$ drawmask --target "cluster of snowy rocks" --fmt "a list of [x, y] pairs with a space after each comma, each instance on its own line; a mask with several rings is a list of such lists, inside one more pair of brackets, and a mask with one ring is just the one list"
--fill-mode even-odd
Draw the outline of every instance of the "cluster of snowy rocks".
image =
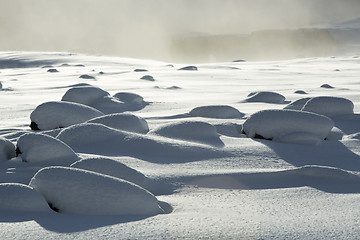
[[[60, 101], [47, 102], [39, 105], [31, 114], [31, 129], [36, 131], [25, 133], [18, 138], [16, 145], [4, 138], [0, 138], [0, 160], [5, 161], [18, 156], [25, 163], [41, 166], [28, 185], [18, 184], [0, 184], [0, 210], [7, 211], [11, 210], [45, 212], [53, 210], [64, 213], [81, 214], [153, 215], [166, 212], [152, 192], [150, 179], [138, 171], [129, 167], [117, 160], [109, 158], [81, 158], [78, 153], [102, 153], [126, 156], [164, 158], [179, 156], [185, 158], [211, 156], [221, 154], [217, 149], [225, 146], [220, 137], [219, 132], [225, 132], [229, 129], [240, 129], [235, 125], [215, 125], [202, 121], [176, 121], [150, 130], [146, 120], [127, 111], [144, 108], [147, 104], [140, 95], [132, 93], [120, 92], [112, 96], [108, 92], [93, 86], [79, 86], [68, 89]], [[247, 117], [239, 131], [249, 137], [288, 143], [316, 145], [328, 137], [334, 125], [335, 118], [354, 114], [354, 105], [349, 99], [334, 97], [314, 97], [300, 99], [288, 105], [283, 109], [272, 109], [259, 111]], [[225, 105], [198, 106], [187, 113], [187, 117], [229, 119], [244, 119], [246, 115], [235, 108]], [[250, 94], [246, 102], [261, 102], [281, 104], [287, 103], [282, 95], [272, 92], [256, 92]]]

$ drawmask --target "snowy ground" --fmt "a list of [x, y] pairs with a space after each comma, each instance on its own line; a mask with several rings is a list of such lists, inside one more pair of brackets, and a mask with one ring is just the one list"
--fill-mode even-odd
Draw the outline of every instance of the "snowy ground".
[[[112, 96], [119, 92], [137, 93], [144, 101], [127, 111], [139, 117], [141, 123], [138, 128], [146, 133], [134, 133], [106, 127], [98, 124], [79, 125], [48, 133], [53, 136], [47, 140], [22, 140], [19, 150], [30, 149], [9, 160], [3, 159], [0, 163], [0, 182], [28, 184], [37, 171], [46, 166], [60, 165], [68, 167], [77, 160], [97, 157], [100, 162], [104, 157], [114, 160], [123, 171], [134, 171], [140, 179], [133, 181], [153, 193], [165, 209], [165, 214], [137, 215], [87, 215], [46, 211], [26, 211], [24, 206], [40, 197], [22, 185], [21, 193], [1, 189], [0, 204], [0, 239], [9, 239], [241, 239], [358, 239], [360, 235], [359, 221], [360, 183], [360, 57], [354, 56], [302, 59], [272, 62], [231, 62], [204, 64], [196, 64], [197, 70], [178, 70], [186, 65], [152, 61], [55, 53], [2, 52], [0, 56], [1, 105], [0, 126], [0, 136], [11, 141], [16, 145], [19, 137], [30, 130], [30, 114], [42, 103], [61, 100], [67, 90], [83, 82], [107, 91]], [[346, 98], [354, 104], [354, 113], [338, 116], [329, 116], [335, 124], [326, 140], [289, 143], [249, 138], [241, 132], [243, 123], [257, 111], [271, 109], [282, 109], [290, 103], [302, 98], [321, 96]], [[92, 104], [107, 111], [123, 109], [123, 103], [107, 97], [107, 102]], [[269, 92], [256, 101], [249, 100], [251, 92]], [[107, 194], [106, 189], [100, 184], [89, 195]], [[58, 147], [59, 139], [69, 145], [71, 149], [63, 150], [64, 146]], [[216, 109], [207, 108], [195, 111], [195, 107], [221, 105]], [[70, 180], [66, 176], [58, 182], [66, 187]], [[113, 170], [99, 163], [99, 172]], [[9, 195], [21, 198], [9, 205]], [[116, 186], [122, 180], [106, 178]], [[338, 110], [335, 105], [329, 104], [325, 108]], [[279, 124], [268, 120], [269, 128]], [[48, 147], [44, 149], [38, 146], [46, 143]], [[7, 151], [0, 149], [3, 157]], [[141, 119], [145, 119], [148, 126], [144, 125]], [[132, 174], [125, 179], [132, 181]], [[29, 160], [24, 163], [25, 155]]]

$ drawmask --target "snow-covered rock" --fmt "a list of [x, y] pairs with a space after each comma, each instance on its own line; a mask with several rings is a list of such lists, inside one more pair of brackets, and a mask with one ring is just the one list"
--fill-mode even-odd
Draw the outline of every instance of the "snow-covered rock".
[[241, 118], [245, 115], [235, 108], [227, 105], [211, 105], [207, 106], [203, 106], [197, 107], [193, 109], [189, 112], [190, 116], [196, 117], [217, 118], [225, 119], [230, 118]]
[[94, 157], [80, 160], [72, 164], [71, 167], [86, 170], [92, 171], [122, 179], [136, 184], [140, 186], [145, 187], [146, 178], [143, 174], [136, 170], [127, 166], [119, 161], [108, 158], [102, 157]]
[[124, 180], [93, 172], [69, 167], [49, 167], [39, 170], [31, 180], [29, 185], [42, 194], [53, 209], [63, 213], [94, 215], [154, 215], [165, 212], [160, 207], [158, 201], [154, 195], [139, 186]]
[[106, 114], [117, 113], [119, 113], [124, 112], [128, 110], [128, 105], [116, 98], [109, 96], [105, 96], [103, 97], [98, 99], [94, 102], [90, 106]]
[[143, 97], [137, 94], [129, 92], [119, 92], [112, 96], [114, 97], [125, 103], [130, 104], [144, 104]]
[[6, 211], [7, 212], [52, 212], [43, 196], [32, 188], [26, 185], [17, 183], [0, 183], [0, 212]]
[[299, 110], [301, 110], [306, 103], [308, 101], [312, 98], [308, 97], [306, 98], [302, 98], [295, 101], [291, 103], [284, 107], [284, 109]]
[[84, 122], [90, 119], [104, 115], [103, 113], [91, 107], [81, 104], [69, 102], [61, 101], [52, 101], [43, 103], [36, 107], [36, 109], [31, 113], [30, 118], [32, 122], [30, 127], [34, 130], [48, 130], [58, 128], [67, 127], [76, 124]]
[[245, 101], [248, 102], [261, 102], [268, 103], [283, 104], [285, 100], [285, 97], [279, 93], [266, 91], [261, 91], [257, 92], [254, 92], [250, 93]]
[[321, 96], [319, 97], [315, 97], [306, 102], [301, 110], [303, 111], [316, 113], [330, 117], [332, 117], [342, 115], [354, 114], [354, 106], [353, 102], [348, 99], [339, 97]]
[[21, 156], [22, 160], [25, 162], [37, 163], [44, 162], [51, 162], [59, 164], [64, 163], [73, 162], [79, 159], [74, 151], [70, 147], [60, 140], [50, 136], [42, 134], [34, 133], [27, 133], [19, 137], [17, 144], [17, 154]]
[[208, 144], [218, 146], [223, 146], [224, 144], [219, 137], [219, 135], [216, 131], [216, 128], [212, 125], [208, 123], [200, 121], [181, 121], [183, 122], [178, 122], [166, 124], [162, 125], [155, 129], [150, 132], [150, 133], [171, 138], [191, 141]]
[[79, 87], [74, 87], [69, 89], [63, 96], [61, 100], [61, 101], [65, 101], [78, 103], [90, 106], [92, 106], [93, 103], [99, 99], [109, 95], [110, 94], [106, 91], [100, 88], [93, 86], [81, 86]]
[[1, 137], [0, 138], [0, 162], [6, 160], [8, 160], [14, 157], [15, 157], [15, 145], [10, 141], [5, 138]]
[[322, 140], [326, 138], [329, 134], [335, 123], [328, 117], [312, 113], [293, 110], [263, 110], [253, 114], [243, 123], [243, 131], [247, 136], [252, 138], [257, 137], [278, 141], [296, 143], [317, 143], [316, 138]]
[[115, 129], [133, 132], [142, 133], [147, 133], [149, 130], [148, 124], [147, 124], [146, 120], [138, 116], [134, 115], [130, 113], [114, 113], [116, 114], [111, 114], [98, 117], [87, 121], [89, 123], [97, 123], [102, 124]]

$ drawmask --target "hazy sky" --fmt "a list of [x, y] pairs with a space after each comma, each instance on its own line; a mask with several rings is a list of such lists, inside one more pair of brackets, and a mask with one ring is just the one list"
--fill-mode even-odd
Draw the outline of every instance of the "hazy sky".
[[360, 0], [101, 0], [0, 0], [0, 51], [14, 50], [63, 51], [145, 58], [166, 58], [168, 46], [171, 41], [172, 37], [193, 32], [199, 32], [215, 34], [240, 34], [262, 29], [297, 27], [307, 26], [316, 23], [335, 22], [353, 18], [360, 17]]

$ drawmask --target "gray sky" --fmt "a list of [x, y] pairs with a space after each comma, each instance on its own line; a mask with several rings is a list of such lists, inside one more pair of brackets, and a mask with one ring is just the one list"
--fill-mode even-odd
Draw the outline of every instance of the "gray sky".
[[62, 51], [147, 58], [167, 59], [167, 50], [173, 37], [194, 32], [198, 32], [214, 34], [241, 34], [263, 29], [302, 27], [317, 23], [335, 22], [360, 17], [360, 0], [196, 0], [55, 0], [0, 0], [0, 51], [15, 50], [44, 51]]

